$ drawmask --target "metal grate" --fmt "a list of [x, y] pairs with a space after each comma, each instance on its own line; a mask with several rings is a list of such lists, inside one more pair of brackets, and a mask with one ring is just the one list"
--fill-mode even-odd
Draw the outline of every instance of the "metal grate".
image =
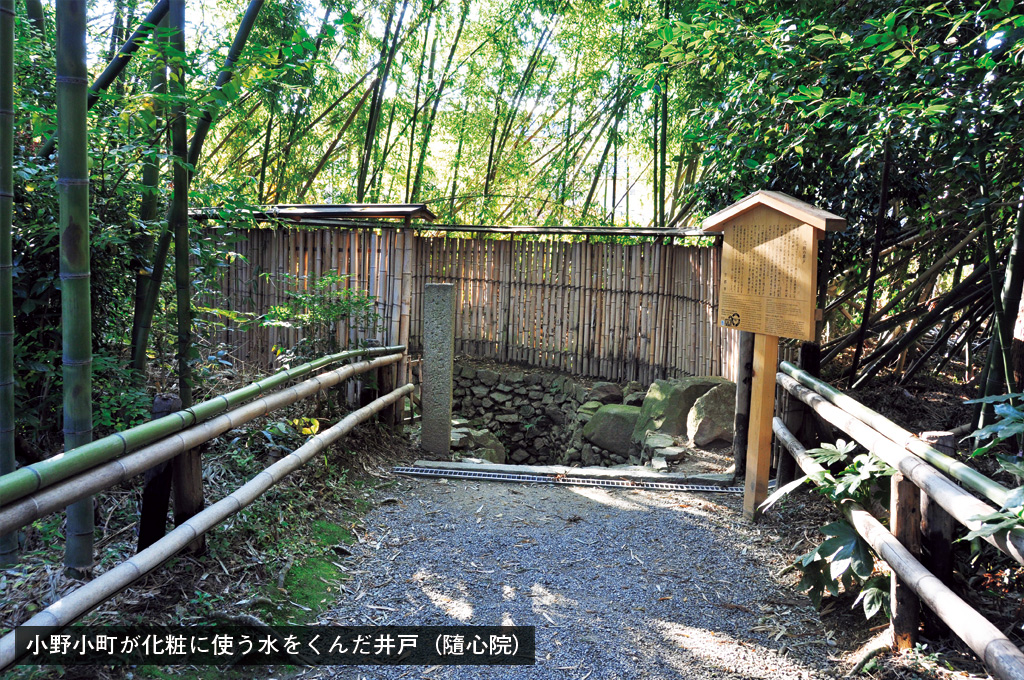
[[[655, 490], [680, 491], [695, 491], [742, 494], [744, 487], [728, 487], [670, 482], [637, 481], [617, 479], [594, 479], [578, 477], [499, 473], [490, 472], [412, 467], [395, 467], [394, 472], [399, 474], [428, 477], [444, 477], [490, 481], [518, 482], [565, 485], [628, 488]], [[768, 486], [774, 486], [774, 481]]]

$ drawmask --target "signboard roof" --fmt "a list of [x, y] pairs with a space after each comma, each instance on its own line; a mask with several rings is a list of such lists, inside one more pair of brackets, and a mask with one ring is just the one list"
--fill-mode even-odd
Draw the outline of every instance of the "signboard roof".
[[734, 218], [758, 206], [766, 206], [823, 231], [844, 231], [846, 227], [845, 219], [781, 192], [760, 190], [755, 192], [704, 220], [702, 226], [703, 231], [721, 231], [725, 224]]

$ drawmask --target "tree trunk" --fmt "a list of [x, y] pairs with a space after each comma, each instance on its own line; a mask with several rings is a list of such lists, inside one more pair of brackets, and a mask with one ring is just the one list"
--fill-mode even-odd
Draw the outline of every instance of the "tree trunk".
[[[171, 129], [173, 168], [173, 190], [168, 228], [174, 233], [177, 315], [177, 344], [178, 394], [183, 408], [191, 408], [193, 387], [190, 362], [192, 351], [191, 322], [190, 255], [188, 221], [188, 189], [189, 185], [187, 129], [185, 95], [185, 0], [171, 0], [170, 19], [171, 41], [176, 57], [170, 61], [172, 80], [179, 93], [181, 103], [176, 104], [172, 113]], [[203, 497], [200, 456], [197, 448], [178, 454], [171, 462], [175, 525], [179, 525], [203, 509]], [[193, 552], [201, 551], [205, 543], [204, 536], [199, 536], [188, 548]]]
[[[152, 230], [157, 224], [159, 205], [160, 145], [162, 141], [162, 136], [146, 154], [142, 174], [143, 193], [141, 199], [139, 213], [140, 220], [145, 226], [137, 247], [136, 282], [134, 313], [131, 337], [132, 348], [137, 345], [143, 322], [143, 313], [148, 286], [152, 279], [152, 261], [155, 238]], [[160, 129], [165, 113], [160, 100], [167, 90], [166, 67], [162, 61], [157, 61], [151, 74], [150, 85], [152, 107], [157, 123], [156, 128]], [[145, 374], [136, 373], [136, 378], [140, 384], [145, 384]], [[167, 27], [166, 17], [160, 24], [163, 29]]]
[[25, 0], [25, 6], [30, 25], [40, 40], [45, 40], [45, 16], [41, 0]]
[[[0, 476], [13, 472], [16, 467], [14, 450], [15, 418], [14, 398], [13, 309], [12, 220], [13, 212], [13, 134], [14, 130], [13, 77], [15, 0], [0, 0]], [[17, 562], [18, 546], [17, 531], [0, 536], [0, 566]]]
[[380, 60], [382, 71], [372, 94], [362, 157], [357, 182], [357, 202], [363, 202], [367, 190], [366, 183], [369, 173], [373, 150], [375, 145], [378, 123], [388, 76], [393, 60], [404, 15], [408, 0], [403, 0], [402, 10], [396, 28], [394, 38], [391, 42], [391, 50], [387, 49], [391, 28], [397, 1], [392, 4], [381, 46], [381, 56]]
[[[91, 349], [92, 345], [90, 285], [89, 191], [87, 125], [86, 0], [65, 0], [57, 5], [57, 85], [57, 119], [61, 148], [58, 159], [58, 191], [60, 215], [60, 267], [62, 308], [64, 421], [64, 447], [67, 451], [92, 441]], [[93, 568], [94, 514], [92, 496], [67, 506], [64, 563], [70, 575], [81, 578]]]
[[113, 9], [113, 23], [110, 35], [109, 45], [106, 57], [107, 62], [112, 61], [123, 38], [124, 24], [124, 0], [114, 0]]
[[[151, 272], [151, 279], [148, 284], [139, 326], [132, 349], [132, 365], [134, 370], [141, 373], [145, 372], [147, 361], [146, 353], [150, 330], [170, 245], [171, 230], [170, 226], [172, 205], [168, 209], [167, 224], [161, 234], [154, 251]], [[230, 66], [234, 64], [244, 45], [263, 0], [252, 0], [233, 43], [221, 74], [218, 78], [218, 83], [225, 84], [231, 79]], [[199, 160], [203, 143], [213, 121], [212, 114], [208, 109], [200, 118], [188, 152], [188, 161], [194, 168]], [[160, 0], [160, 4], [166, 5], [167, 0]], [[152, 19], [153, 12], [146, 20]], [[205, 120], [209, 113], [209, 121]]]
[[428, 20], [421, 48], [421, 52], [415, 90], [412, 120], [410, 128], [404, 199], [406, 203], [411, 203], [411, 189], [413, 158], [416, 130], [419, 111], [419, 104], [426, 53], [426, 49], [432, 21], [432, 15]]

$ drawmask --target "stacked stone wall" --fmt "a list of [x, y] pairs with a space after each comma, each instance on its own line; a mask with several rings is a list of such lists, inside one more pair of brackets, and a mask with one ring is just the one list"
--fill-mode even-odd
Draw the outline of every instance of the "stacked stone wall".
[[523, 370], [514, 367], [486, 368], [462, 359], [457, 361], [454, 373], [454, 408], [456, 415], [495, 434], [506, 447], [509, 463], [539, 465], [571, 463], [570, 452], [575, 448], [578, 461], [583, 424], [576, 412], [586, 399], [590, 388], [568, 376], [533, 370]]

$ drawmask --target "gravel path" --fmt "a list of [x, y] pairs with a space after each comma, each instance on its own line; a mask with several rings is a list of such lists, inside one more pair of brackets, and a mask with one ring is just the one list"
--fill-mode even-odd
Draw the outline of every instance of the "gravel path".
[[772, 575], [786, 564], [779, 544], [783, 539], [766, 528], [741, 521], [739, 496], [572, 487], [400, 478], [395, 486], [376, 493], [377, 508], [364, 517], [366, 536], [346, 565], [351, 576], [348, 595], [318, 621], [338, 625], [505, 625], [536, 625], [538, 660], [533, 667], [344, 667], [308, 669], [299, 677], [336, 679], [425, 678], [651, 679], [656, 678], [825, 678], [838, 673], [829, 657], [833, 644], [808, 600], [777, 583]]

